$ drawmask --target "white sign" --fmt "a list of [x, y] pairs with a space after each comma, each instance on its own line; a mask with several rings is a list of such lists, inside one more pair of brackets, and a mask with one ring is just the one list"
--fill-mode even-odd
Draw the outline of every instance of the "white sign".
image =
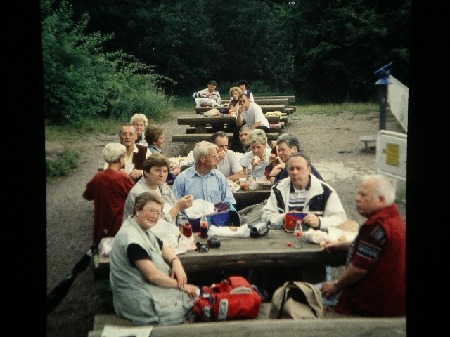
[[403, 133], [391, 132], [393, 131], [380, 130], [377, 137], [376, 154], [376, 166], [377, 172], [401, 179], [406, 181], [407, 146], [407, 135]]

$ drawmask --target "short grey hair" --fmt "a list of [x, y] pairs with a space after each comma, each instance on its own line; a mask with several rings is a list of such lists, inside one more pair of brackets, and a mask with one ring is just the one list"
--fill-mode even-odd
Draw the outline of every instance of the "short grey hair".
[[296, 136], [291, 133], [282, 133], [284, 134], [279, 135], [276, 141], [276, 143], [277, 145], [283, 143], [284, 143], [290, 148], [296, 146], [298, 153], [301, 149], [300, 148], [300, 142]]
[[361, 179], [362, 183], [371, 181], [373, 184], [373, 192], [377, 197], [384, 196], [387, 205], [391, 205], [395, 202], [396, 188], [394, 181], [387, 177], [381, 174], [374, 174], [370, 175], [364, 175]]
[[106, 144], [102, 152], [103, 158], [108, 164], [117, 162], [120, 158], [124, 156], [126, 152], [126, 149], [125, 145], [115, 142], [114, 143], [110, 143]]
[[250, 145], [255, 143], [266, 144], [267, 144], [267, 137], [265, 131], [261, 129], [252, 129], [254, 130], [250, 131], [247, 141], [247, 144]]
[[206, 141], [201, 141], [197, 143], [196, 143], [194, 148], [193, 151], [193, 157], [195, 161], [199, 161], [197, 160], [201, 157], [199, 156], [205, 155], [205, 156], [209, 154], [209, 149], [213, 148], [216, 149], [217, 147], [216, 145], [210, 142]]

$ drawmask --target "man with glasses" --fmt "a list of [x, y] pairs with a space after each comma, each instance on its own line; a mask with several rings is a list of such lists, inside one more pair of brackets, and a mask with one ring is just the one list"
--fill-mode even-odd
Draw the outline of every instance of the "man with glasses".
[[219, 160], [217, 165], [217, 169], [225, 175], [229, 180], [234, 181], [238, 180], [240, 178], [245, 176], [243, 168], [239, 162], [239, 160], [242, 155], [235, 152], [229, 149], [229, 140], [227, 134], [223, 131], [218, 131], [211, 136], [211, 141], [217, 146], [218, 156]]
[[236, 201], [232, 193], [225, 175], [216, 169], [219, 159], [216, 145], [207, 141], [201, 141], [196, 144], [193, 150], [194, 164], [179, 174], [175, 180], [172, 189], [177, 200], [186, 195], [192, 195], [194, 199], [202, 199], [212, 203], [225, 202], [235, 205]]
[[246, 95], [243, 93], [239, 95], [238, 100], [239, 107], [238, 109], [236, 122], [237, 126], [241, 126], [245, 123], [250, 125], [253, 130], [257, 128], [262, 129], [267, 133], [270, 127], [269, 123], [267, 119], [264, 115], [261, 108], [258, 104], [251, 102]]

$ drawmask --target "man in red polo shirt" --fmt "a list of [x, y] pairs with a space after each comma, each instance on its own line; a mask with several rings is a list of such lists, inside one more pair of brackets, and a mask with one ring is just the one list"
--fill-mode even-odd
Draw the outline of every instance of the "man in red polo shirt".
[[405, 289], [406, 277], [405, 271], [406, 265], [406, 226], [395, 203], [395, 188], [388, 178], [382, 175], [370, 175], [363, 177], [356, 194], [355, 200], [358, 213], [367, 219], [361, 227], [358, 234], [353, 243], [347, 245], [326, 243], [325, 250], [349, 248], [347, 267], [337, 281], [323, 282], [321, 288], [322, 296], [326, 299], [334, 296], [338, 297], [334, 310], [339, 314], [364, 316], [385, 317], [406, 316], [406, 293]]

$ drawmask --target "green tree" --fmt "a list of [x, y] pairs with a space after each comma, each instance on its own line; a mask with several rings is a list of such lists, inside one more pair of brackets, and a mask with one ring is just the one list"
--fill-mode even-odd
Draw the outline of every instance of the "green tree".
[[[387, 1], [346, 0], [348, 1], [303, 0], [296, 2], [296, 23], [293, 29], [298, 33], [295, 43], [295, 65], [296, 91], [305, 101], [320, 102], [363, 101], [370, 99], [373, 92], [375, 79], [372, 73], [381, 66], [393, 60], [395, 67], [401, 70], [407, 68], [409, 53], [409, 15], [410, 1], [398, 1], [388, 5]], [[401, 80], [405, 81], [404, 73], [400, 72], [398, 76]]]
[[136, 112], [141, 112], [154, 119], [161, 119], [167, 112], [171, 102], [160, 89], [163, 83], [173, 81], [168, 78], [154, 73], [153, 68], [140, 62], [134, 57], [120, 51], [110, 52], [104, 52], [103, 45], [109, 40], [113, 38], [113, 34], [103, 35], [97, 31], [87, 35], [84, 31], [89, 19], [88, 14], [83, 14], [77, 23], [73, 21], [73, 13], [71, 5], [67, 1], [41, 0], [42, 22], [42, 36], [44, 95], [44, 106], [47, 122], [57, 124], [71, 124], [80, 125], [87, 120], [93, 117], [100, 116], [108, 117], [112, 115], [126, 119]]

